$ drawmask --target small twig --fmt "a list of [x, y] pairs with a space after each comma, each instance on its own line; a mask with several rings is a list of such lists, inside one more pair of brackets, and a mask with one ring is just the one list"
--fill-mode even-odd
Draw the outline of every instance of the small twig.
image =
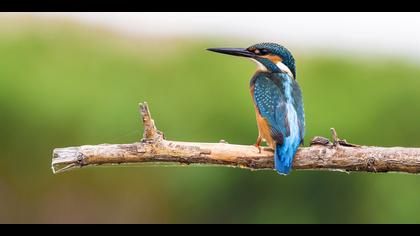
[[340, 141], [337, 134], [336, 130], [334, 128], [330, 128], [331, 133], [332, 135], [333, 145], [336, 146], [340, 145], [339, 141]]
[[163, 133], [157, 129], [151, 116], [148, 106], [146, 102], [139, 104], [139, 110], [141, 115], [144, 128], [143, 137], [142, 141], [152, 141], [158, 139], [163, 139]]
[[354, 147], [360, 147], [360, 145], [350, 143], [345, 139], [339, 139], [336, 130], [334, 128], [330, 128], [330, 129], [332, 136], [333, 142], [333, 146], [339, 146]]

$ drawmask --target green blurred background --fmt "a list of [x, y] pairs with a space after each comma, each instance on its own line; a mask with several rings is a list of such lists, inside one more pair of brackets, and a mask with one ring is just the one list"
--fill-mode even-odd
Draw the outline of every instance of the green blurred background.
[[[102, 29], [64, 21], [51, 21], [28, 19], [2, 18], [0, 27], [0, 223], [7, 223], [292, 223], [420, 223], [420, 176], [392, 173], [385, 174], [296, 171], [286, 178], [271, 171], [255, 171], [218, 167], [166, 167], [144, 166], [83, 168], [53, 176], [50, 166], [52, 150], [59, 147], [106, 143], [131, 143], [140, 139], [142, 132], [137, 106], [138, 102], [147, 101], [159, 129], [165, 132], [168, 139], [177, 140], [213, 142], [224, 139], [231, 143], [253, 144], [258, 132], [247, 84], [256, 67], [251, 62], [207, 52], [204, 48], [228, 45], [246, 46], [255, 42], [245, 40], [235, 42], [219, 38], [176, 38], [126, 37]], [[315, 134], [329, 137], [329, 127], [335, 127], [341, 136], [354, 143], [384, 146], [420, 146], [418, 104], [420, 100], [420, 65], [400, 57], [389, 58], [348, 55], [330, 52], [307, 52], [291, 49], [297, 58], [298, 77], [304, 96], [307, 128], [306, 145]]]

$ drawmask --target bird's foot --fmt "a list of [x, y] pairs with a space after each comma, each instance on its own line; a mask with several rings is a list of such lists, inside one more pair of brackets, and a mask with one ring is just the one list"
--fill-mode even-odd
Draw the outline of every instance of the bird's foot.
[[252, 145], [258, 149], [258, 153], [261, 153], [262, 149], [260, 145], [256, 143], [257, 144]]
[[266, 151], [273, 152], [274, 154], [275, 150], [273, 148], [269, 147], [264, 147], [263, 150]]
[[262, 138], [259, 134], [256, 141], [257, 142], [253, 145], [257, 148], [258, 148], [258, 152], [261, 153], [261, 147], [260, 147], [262, 140]]
[[274, 152], [274, 149], [270, 147], [265, 147], [265, 146], [263, 147], [257, 144], [253, 144], [255, 145], [251, 145], [257, 148], [258, 149], [258, 153], [262, 153], [262, 151], [265, 151]]

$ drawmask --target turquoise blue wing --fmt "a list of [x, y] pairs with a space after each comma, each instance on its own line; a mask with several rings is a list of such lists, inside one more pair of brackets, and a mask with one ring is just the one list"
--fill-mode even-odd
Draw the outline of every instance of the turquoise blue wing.
[[271, 134], [273, 138], [278, 144], [282, 145], [285, 137], [289, 136], [289, 130], [286, 117], [286, 101], [281, 89], [281, 82], [276, 80], [277, 78], [273, 79], [269, 77], [273, 75], [262, 73], [257, 73], [254, 78], [254, 101], [262, 117], [266, 118], [271, 127]]
[[305, 128], [305, 123], [304, 108], [302, 96], [300, 87], [296, 81], [293, 81], [292, 88], [293, 86], [293, 93], [292, 91], [294, 102], [294, 107], [297, 113], [298, 123], [300, 133], [301, 143], [303, 143]]

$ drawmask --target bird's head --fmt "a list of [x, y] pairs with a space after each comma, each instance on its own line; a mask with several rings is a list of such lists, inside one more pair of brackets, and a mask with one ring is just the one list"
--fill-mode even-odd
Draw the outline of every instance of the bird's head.
[[287, 73], [296, 78], [296, 72], [295, 61], [290, 51], [284, 47], [278, 44], [274, 43], [260, 43], [251, 46], [247, 48], [210, 48], [207, 50], [211, 51], [226, 54], [245, 57], [249, 58], [253, 60], [257, 63], [259, 70], [273, 72], [282, 72]]

